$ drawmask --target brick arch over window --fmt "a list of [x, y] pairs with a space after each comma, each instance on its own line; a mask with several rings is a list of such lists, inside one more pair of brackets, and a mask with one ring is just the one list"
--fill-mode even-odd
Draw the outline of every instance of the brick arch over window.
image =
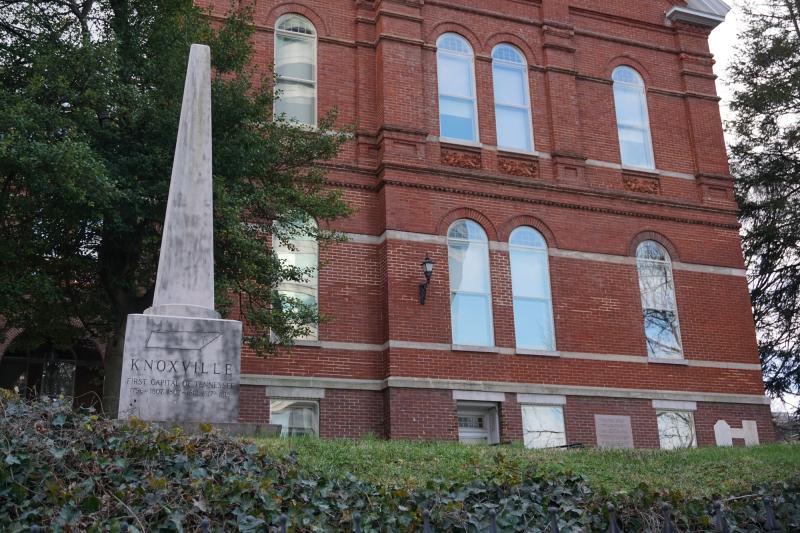
[[329, 32], [323, 18], [317, 14], [314, 10], [304, 5], [292, 2], [287, 2], [275, 6], [267, 13], [266, 20], [269, 25], [274, 28], [275, 24], [280, 17], [287, 14], [296, 14], [301, 15], [308, 19], [315, 27], [318, 36], [328, 36]]
[[3, 356], [8, 348], [14, 341], [18, 336], [24, 332], [24, 330], [20, 328], [10, 328], [4, 332], [5, 336], [4, 342], [0, 343], [0, 360], [2, 360]]
[[679, 255], [677, 249], [672, 242], [661, 234], [650, 230], [645, 230], [635, 235], [633, 239], [630, 242], [628, 249], [628, 256], [636, 257], [638, 245], [645, 241], [651, 240], [661, 244], [666, 249], [670, 256], [671, 261], [679, 261]]
[[558, 248], [558, 243], [553, 233], [546, 224], [539, 219], [529, 215], [519, 215], [513, 217], [502, 224], [499, 229], [498, 234], [498, 240], [502, 242], [507, 242], [512, 232], [517, 228], [523, 226], [527, 226], [537, 230], [544, 238], [549, 248]]
[[498, 241], [496, 228], [487, 217], [480, 212], [470, 208], [458, 208], [451, 211], [441, 218], [436, 227], [436, 233], [439, 235], [446, 235], [451, 224], [457, 220], [462, 219], [470, 219], [481, 225], [490, 241]]
[[473, 51], [473, 55], [477, 56], [479, 53], [483, 53], [482, 45], [482, 41], [478, 38], [476, 34], [461, 24], [450, 22], [444, 22], [438, 24], [428, 33], [426, 42], [435, 47], [438, 39], [445, 33], [454, 33], [466, 39]]
[[605, 77], [609, 80], [611, 80], [613, 72], [618, 66], [627, 66], [635, 70], [641, 77], [646, 88], [652, 85], [652, 78], [647, 68], [640, 62], [632, 56], [627, 54], [623, 54], [618, 56], [617, 56], [608, 62], [605, 68]]
[[512, 34], [503, 32], [497, 32], [489, 37], [484, 44], [484, 48], [490, 55], [496, 46], [502, 44], [509, 44], [514, 46], [523, 54], [527, 66], [539, 64], [536, 55], [533, 50], [526, 41]]

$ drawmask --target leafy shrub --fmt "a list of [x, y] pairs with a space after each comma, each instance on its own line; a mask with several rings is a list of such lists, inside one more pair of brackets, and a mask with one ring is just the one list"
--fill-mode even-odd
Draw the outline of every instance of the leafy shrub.
[[[52, 530], [119, 531], [123, 522], [130, 525], [130, 531], [194, 531], [207, 517], [213, 530], [265, 531], [286, 513], [294, 531], [324, 531], [351, 530], [354, 512], [361, 513], [364, 531], [412, 531], [420, 529], [423, 509], [431, 509], [431, 522], [436, 531], [488, 531], [490, 512], [496, 512], [499, 531], [542, 531], [549, 525], [548, 508], [557, 507], [561, 531], [596, 531], [608, 528], [606, 499], [615, 501], [624, 531], [649, 531], [660, 527], [660, 504], [671, 502], [679, 529], [689, 531], [710, 530], [710, 499], [689, 499], [679, 493], [655, 494], [644, 485], [632, 495], [618, 496], [594, 493], [582, 476], [567, 473], [543, 475], [519, 470], [500, 456], [490, 477], [468, 483], [437, 481], [415, 491], [366, 483], [347, 473], [332, 479], [299, 470], [295, 457], [271, 458], [257, 445], [212, 432], [191, 436], [138, 421], [123, 423], [106, 419], [88, 411], [74, 411], [63, 401], [26, 402], [7, 394], [0, 401], [0, 531], [28, 531], [33, 524]], [[788, 531], [800, 528], [800, 481], [796, 480], [754, 489], [754, 496], [725, 501], [729, 523], [735, 523], [740, 531], [759, 531], [764, 518], [759, 495], [770, 494], [775, 500], [776, 515]]]

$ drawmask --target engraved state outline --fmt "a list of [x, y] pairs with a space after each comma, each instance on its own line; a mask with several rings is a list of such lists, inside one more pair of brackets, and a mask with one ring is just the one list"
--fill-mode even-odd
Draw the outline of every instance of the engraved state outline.
[[[205, 331], [201, 332], [184, 330], [176, 330], [172, 331], [166, 330], [156, 330], [154, 329], [148, 332], [148, 337], [145, 343], [144, 349], [173, 349], [191, 351], [201, 351], [215, 341], [223, 336], [223, 331]], [[198, 348], [192, 348], [177, 346], [151, 346], [150, 343], [154, 334], [161, 334], [163, 333], [167, 334], [180, 333], [199, 336], [206, 335], [213, 335], [213, 337]]]

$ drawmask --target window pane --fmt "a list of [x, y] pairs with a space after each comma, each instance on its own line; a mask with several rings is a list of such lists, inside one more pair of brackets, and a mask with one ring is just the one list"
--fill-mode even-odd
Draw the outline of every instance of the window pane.
[[514, 297], [514, 316], [517, 347], [529, 349], [550, 350], [554, 349], [550, 301], [524, 299]]
[[645, 117], [643, 111], [643, 101], [644, 95], [640, 89], [629, 87], [616, 85], [614, 88], [614, 94], [616, 114], [618, 125], [628, 125], [643, 128], [645, 125]]
[[479, 346], [492, 346], [492, 340], [490, 319], [491, 315], [489, 299], [488, 295], [453, 294], [451, 308], [453, 336], [453, 343], [462, 345]]
[[468, 243], [450, 242], [448, 256], [451, 292], [459, 292], [463, 291], [483, 293], [489, 293], [487, 254], [487, 248], [485, 244], [477, 243]]
[[450, 98], [442, 96], [439, 101], [440, 109], [440, 128], [442, 137], [472, 141], [476, 141], [475, 128], [475, 113], [474, 102], [470, 100], [463, 100]]
[[515, 297], [526, 297], [549, 298], [549, 279], [547, 267], [547, 257], [546, 253], [523, 249], [511, 248], [510, 255], [513, 293]]
[[539, 232], [529, 227], [522, 226], [514, 230], [510, 235], [509, 244], [514, 245], [530, 247], [542, 249], [546, 249], [546, 242]]
[[525, 85], [527, 79], [525, 70], [518, 68], [510, 68], [494, 63], [493, 70], [494, 98], [496, 104], [508, 104], [522, 106], [527, 105]]
[[561, 406], [545, 406], [523, 405], [522, 409], [524, 444], [526, 448], [548, 448], [566, 445], [563, 411]]
[[474, 94], [474, 90], [471, 73], [472, 62], [472, 58], [454, 56], [447, 54], [438, 54], [438, 68], [439, 90], [440, 95], [455, 96], [466, 98], [472, 98]]
[[657, 418], [660, 444], [662, 449], [674, 449], [696, 447], [697, 443], [693, 417], [693, 413], [689, 412], [672, 411], [657, 412]]
[[285, 114], [287, 120], [296, 120], [302, 123], [312, 125], [315, 123], [315, 107], [314, 88], [306, 84], [279, 80], [277, 84], [277, 88], [279, 92], [279, 96], [275, 103], [275, 113], [278, 115]]
[[649, 168], [653, 166], [649, 155], [649, 151], [645, 135], [645, 131], [626, 127], [620, 127], [619, 130], [621, 157], [622, 163], [626, 165]]
[[669, 310], [675, 310], [674, 286], [671, 275], [669, 265], [664, 262], [660, 262], [639, 260], [637, 263], [639, 278], [640, 289], [642, 297], [642, 306], [646, 309]]
[[311, 81], [315, 81], [313, 41], [310, 39], [298, 39], [282, 35], [278, 35], [277, 39], [276, 62], [276, 73], [280, 76], [284, 76]]
[[508, 148], [531, 151], [532, 147], [528, 112], [524, 109], [496, 106], [496, 120], [497, 138], [498, 146]]
[[649, 309], [644, 309], [644, 319], [645, 333], [648, 351], [648, 356], [659, 357], [682, 358], [682, 353], [679, 338], [677, 315], [674, 311], [669, 311]]
[[305, 401], [283, 400], [270, 400], [270, 424], [281, 424], [281, 436], [318, 436], [318, 407], [316, 403]]

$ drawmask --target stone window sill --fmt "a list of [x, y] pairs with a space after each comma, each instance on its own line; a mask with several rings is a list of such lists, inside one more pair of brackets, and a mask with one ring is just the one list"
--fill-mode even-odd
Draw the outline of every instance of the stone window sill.
[[452, 351], [476, 352], [495, 353], [500, 353], [500, 349], [495, 346], [480, 346], [460, 345], [454, 344], [450, 346]]
[[542, 357], [562, 357], [559, 351], [541, 350], [533, 349], [517, 348], [515, 353], [519, 355], [544, 356]]
[[652, 357], [648, 357], [648, 363], [662, 364], [666, 364], [684, 366], [688, 366], [688, 361], [685, 359], [673, 359]]
[[293, 343], [294, 346], [303, 347], [316, 347], [321, 348], [322, 345], [320, 340], [295, 340]]

